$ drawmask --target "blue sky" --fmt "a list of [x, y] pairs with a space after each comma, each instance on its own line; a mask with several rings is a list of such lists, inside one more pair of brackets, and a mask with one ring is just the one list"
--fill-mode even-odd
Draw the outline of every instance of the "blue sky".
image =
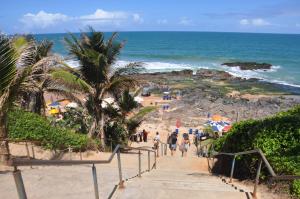
[[77, 32], [89, 25], [93, 26], [95, 29], [103, 31], [209, 31], [232, 32], [257, 32], [280, 33], [295, 33], [300, 34], [300, 0], [79, 0], [28, 0], [24, 1], [16, 0], [2, 0], [2, 5], [0, 8], [0, 31], [10, 34], [15, 33], [36, 33]]

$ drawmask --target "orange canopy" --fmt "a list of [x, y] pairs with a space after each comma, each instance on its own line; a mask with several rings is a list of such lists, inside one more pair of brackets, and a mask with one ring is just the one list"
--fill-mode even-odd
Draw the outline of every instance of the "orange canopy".
[[218, 115], [213, 115], [212, 118], [213, 121], [221, 121], [222, 120], [222, 116]]

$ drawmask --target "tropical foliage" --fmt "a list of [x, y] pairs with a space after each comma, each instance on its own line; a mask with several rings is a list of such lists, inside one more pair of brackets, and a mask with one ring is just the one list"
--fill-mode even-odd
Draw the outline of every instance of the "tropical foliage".
[[[129, 90], [125, 90], [120, 98], [113, 104], [108, 104], [104, 111], [105, 115], [110, 116], [106, 123], [104, 130], [105, 134], [107, 138], [107, 144], [114, 147], [118, 144], [126, 144], [128, 140], [132, 134], [136, 133], [137, 128], [142, 124], [142, 118], [134, 118], [135, 115], [131, 112], [135, 109], [138, 108], [138, 103], [134, 99], [134, 95], [129, 94]], [[129, 113], [133, 114], [132, 116], [128, 116]]]
[[132, 63], [124, 67], [113, 67], [120, 52], [124, 44], [124, 43], [116, 41], [117, 34], [113, 33], [111, 37], [107, 40], [104, 39], [104, 34], [101, 32], [96, 32], [91, 27], [88, 33], [81, 33], [80, 38], [78, 38], [72, 34], [68, 37], [64, 39], [71, 55], [75, 56], [75, 58], [79, 60], [80, 66], [78, 71], [73, 69], [72, 71], [74, 75], [82, 80], [88, 85], [88, 89], [85, 89], [86, 99], [86, 106], [90, 113], [94, 118], [93, 124], [90, 129], [89, 134], [92, 136], [100, 136], [102, 140], [102, 143], [105, 143], [105, 135], [103, 132], [104, 122], [104, 115], [102, 106], [104, 98], [110, 95], [117, 99], [122, 95], [123, 91], [136, 85], [136, 81], [128, 75], [136, 72], [139, 65], [138, 63]]
[[[261, 120], [248, 120], [235, 124], [227, 135], [219, 139], [215, 143], [215, 147], [217, 151], [232, 152], [236, 152], [254, 149], [255, 148], [260, 148], [264, 153], [277, 174], [295, 174], [300, 175], [300, 105], [288, 111], [279, 113], [277, 115]], [[236, 171], [244, 171], [238, 174], [244, 176], [254, 175], [257, 159], [249, 156], [243, 156], [238, 159]], [[299, 182], [292, 187], [299, 187]], [[245, 170], [241, 168], [250, 168], [250, 170]], [[268, 173], [264, 173], [264, 175], [268, 175]]]
[[22, 106], [32, 111], [41, 115], [45, 115], [46, 106], [45, 97], [45, 93], [54, 93], [76, 101], [77, 102], [81, 102], [73, 95], [74, 91], [73, 86], [65, 82], [63, 78], [59, 78], [68, 71], [63, 70], [62, 60], [58, 56], [52, 55], [51, 50], [53, 43], [46, 40], [38, 42], [31, 40], [23, 50], [20, 56], [20, 60], [19, 65], [25, 67], [30, 67], [30, 72], [27, 77], [25, 82], [26, 86], [22, 93], [21, 93], [23, 97]]
[[22, 84], [24, 80], [27, 75], [27, 68], [23, 68], [18, 71], [16, 67], [17, 57], [17, 53], [15, 49], [12, 45], [9, 39], [5, 35], [0, 35], [0, 161], [5, 162], [9, 159], [9, 151], [8, 142], [6, 139], [8, 134], [7, 127], [7, 113], [10, 108], [13, 104], [17, 97]]
[[54, 150], [61, 149], [65, 149], [71, 146], [75, 150], [96, 149], [98, 145], [95, 141], [89, 138], [85, 135], [76, 133], [66, 128], [56, 127], [52, 126], [50, 122], [45, 118], [37, 114], [25, 111], [20, 109], [17, 109], [9, 112], [8, 128], [9, 132], [9, 138], [13, 140], [26, 140], [38, 142], [43, 148], [48, 149]]

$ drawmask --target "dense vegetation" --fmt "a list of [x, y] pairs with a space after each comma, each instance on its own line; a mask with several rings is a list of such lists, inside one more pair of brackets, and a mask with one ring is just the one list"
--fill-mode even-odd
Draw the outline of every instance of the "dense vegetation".
[[[285, 174], [296, 175], [300, 175], [300, 105], [288, 111], [279, 113], [277, 115], [261, 120], [248, 120], [235, 124], [229, 133], [215, 142], [215, 150], [226, 152], [236, 152], [254, 149], [255, 148], [260, 148], [264, 153], [275, 171], [278, 175]], [[238, 174], [242, 177], [245, 176], [253, 175], [256, 170], [257, 158], [244, 156], [238, 158], [236, 170], [244, 171]], [[300, 196], [300, 190], [299, 181], [294, 181], [291, 187], [293, 192], [299, 196]], [[244, 168], [251, 168], [248, 170], [242, 169]], [[267, 174], [265, 171], [262, 177]]]
[[46, 118], [34, 113], [28, 112], [20, 109], [9, 111], [9, 124], [8, 122], [9, 137], [10, 139], [19, 140], [25, 140], [36, 141], [40, 142], [42, 147], [48, 149], [65, 149], [71, 146], [75, 150], [85, 150], [85, 149], [97, 147], [96, 141], [93, 140], [84, 135], [76, 133], [68, 129], [56, 127], [53, 127], [50, 123]]

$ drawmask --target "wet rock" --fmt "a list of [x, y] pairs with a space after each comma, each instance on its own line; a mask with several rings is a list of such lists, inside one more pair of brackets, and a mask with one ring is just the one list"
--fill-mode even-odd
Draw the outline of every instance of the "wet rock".
[[267, 63], [248, 62], [227, 62], [229, 63], [225, 63], [221, 64], [229, 67], [238, 67], [242, 70], [257, 70], [261, 69], [263, 70], [267, 70], [271, 69], [272, 65]]

